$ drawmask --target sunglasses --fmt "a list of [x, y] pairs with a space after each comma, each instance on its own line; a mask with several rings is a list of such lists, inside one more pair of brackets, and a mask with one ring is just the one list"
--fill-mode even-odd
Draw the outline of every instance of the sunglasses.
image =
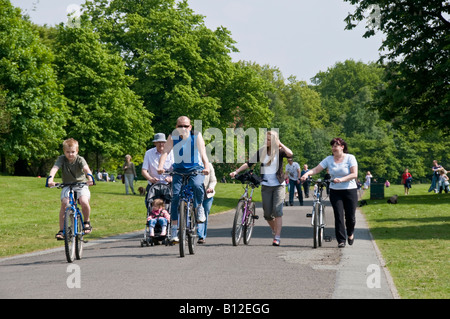
[[191, 126], [189, 125], [177, 125], [177, 128], [188, 128]]

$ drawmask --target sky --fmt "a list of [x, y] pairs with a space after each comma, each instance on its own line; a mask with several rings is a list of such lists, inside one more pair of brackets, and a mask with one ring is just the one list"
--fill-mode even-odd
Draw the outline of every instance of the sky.
[[[285, 78], [294, 75], [296, 79], [311, 83], [310, 79], [318, 73], [332, 67], [338, 62], [342, 62], [349, 59], [366, 63], [378, 60], [383, 35], [379, 33], [368, 39], [362, 37], [365, 31], [364, 21], [354, 30], [345, 30], [345, 17], [354, 11], [354, 6], [342, 0], [188, 0], [190, 7], [197, 13], [205, 16], [205, 23], [207, 27], [213, 30], [220, 26], [227, 28], [236, 42], [236, 46], [240, 52], [231, 54], [233, 61], [243, 60], [278, 68]], [[11, 0], [12, 4], [21, 8], [24, 13], [28, 14], [34, 23], [53, 25], [67, 21], [68, 10], [81, 5], [86, 0]]]

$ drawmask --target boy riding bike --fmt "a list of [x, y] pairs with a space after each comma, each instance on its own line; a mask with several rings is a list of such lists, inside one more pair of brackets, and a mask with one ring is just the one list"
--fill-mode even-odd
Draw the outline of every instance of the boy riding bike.
[[[63, 149], [64, 155], [59, 156], [51, 170], [47, 179], [47, 187], [54, 187], [56, 184], [53, 179], [58, 170], [61, 169], [62, 181], [63, 184], [82, 182], [86, 182], [89, 186], [93, 185], [94, 179], [91, 171], [85, 159], [78, 155], [79, 145], [75, 139], [71, 138], [63, 141]], [[83, 227], [85, 235], [91, 233], [92, 229], [90, 222], [90, 192], [88, 187], [77, 187], [73, 189], [76, 192], [78, 200], [82, 208], [84, 223]], [[64, 226], [64, 215], [66, 207], [69, 205], [69, 187], [63, 187], [61, 194], [61, 207], [59, 217], [59, 232], [54, 236], [58, 240], [64, 240], [64, 236], [63, 232]]]

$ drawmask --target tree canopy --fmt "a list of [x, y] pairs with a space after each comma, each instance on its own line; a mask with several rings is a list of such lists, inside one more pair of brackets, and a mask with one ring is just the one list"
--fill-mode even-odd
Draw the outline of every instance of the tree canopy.
[[[80, 141], [80, 154], [86, 158], [92, 169], [105, 168], [114, 172], [127, 152], [140, 164], [156, 132], [171, 133], [177, 117], [187, 115], [193, 120], [201, 120], [203, 132], [214, 127], [214, 133], [205, 135], [206, 144], [221, 145], [215, 150], [220, 152], [227, 141], [227, 132], [278, 128], [282, 142], [292, 149], [297, 162], [314, 167], [331, 152], [329, 142], [336, 135], [346, 139], [353, 154], [358, 158], [360, 178], [369, 170], [376, 178], [398, 181], [404, 169], [408, 168], [416, 180], [425, 180], [431, 173], [430, 166], [434, 158], [447, 169], [450, 164], [446, 156], [449, 147], [448, 128], [441, 119], [430, 115], [448, 116], [448, 73], [448, 51], [440, 32], [416, 47], [411, 42], [410, 51], [395, 55], [394, 51], [407, 44], [408, 38], [396, 44], [389, 36], [386, 41], [384, 63], [365, 63], [351, 60], [339, 61], [314, 77], [311, 85], [292, 76], [286, 78], [276, 66], [260, 65], [251, 61], [232, 62], [230, 54], [238, 50], [231, 34], [224, 26], [212, 31], [205, 26], [204, 17], [193, 12], [186, 1], [164, 0], [107, 0], [87, 1], [79, 24], [61, 24], [55, 27], [34, 25], [6, 0], [0, 0], [0, 150], [2, 171], [18, 174], [45, 174], [57, 155], [61, 153], [61, 143], [65, 138], [74, 137]], [[383, 31], [395, 30], [404, 35], [394, 21], [400, 21], [404, 32], [410, 28], [418, 32], [421, 19], [427, 19], [430, 30], [441, 30], [446, 24], [437, 13], [431, 15], [432, 5], [421, 1], [414, 3], [429, 7], [418, 18], [409, 18], [398, 12], [383, 13], [386, 8], [392, 9], [408, 5], [415, 10], [410, 1], [397, 1], [390, 5], [380, 4], [382, 14], [381, 27]], [[243, 160], [236, 150], [243, 146], [241, 140], [229, 147], [234, 152], [230, 158], [220, 157], [228, 163], [215, 163], [218, 176], [235, 169], [236, 162]], [[352, 1], [358, 5], [354, 15], [347, 17], [350, 29], [370, 5], [377, 1]], [[417, 58], [426, 54], [428, 48], [437, 60], [426, 67], [427, 60]], [[422, 123], [418, 124], [418, 109], [427, 106]], [[418, 82], [426, 79], [434, 82], [427, 86]], [[429, 71], [420, 79], [422, 69]], [[440, 11], [442, 15], [448, 7], [444, 5]], [[369, 29], [366, 37], [376, 30]], [[434, 94], [438, 87], [442, 92]]]
[[430, 129], [438, 128], [446, 135], [450, 134], [448, 120], [450, 113], [450, 24], [448, 18], [450, 14], [450, 5], [449, 1], [411, 0], [385, 1], [378, 0], [344, 0], [357, 6], [355, 12], [346, 16], [347, 29], [353, 29], [360, 21], [369, 20], [365, 37], [371, 37], [378, 29], [386, 35], [381, 47], [381, 63], [385, 64], [384, 81], [383, 89], [379, 90], [380, 101], [377, 106], [383, 117], [390, 120], [397, 127], [405, 125]]

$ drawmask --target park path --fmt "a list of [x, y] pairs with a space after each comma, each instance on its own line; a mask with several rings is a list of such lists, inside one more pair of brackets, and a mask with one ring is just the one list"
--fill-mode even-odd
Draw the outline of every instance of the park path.
[[141, 231], [91, 242], [85, 245], [82, 259], [69, 265], [65, 260], [63, 247], [41, 252], [0, 259], [0, 298], [154, 298], [155, 294], [160, 298], [192, 299], [263, 299], [342, 298], [396, 298], [396, 292], [371, 237], [363, 217], [358, 211], [354, 245], [339, 249], [334, 238], [334, 223], [331, 207], [327, 211], [327, 225], [325, 235], [332, 236], [333, 240], [316, 249], [312, 249], [312, 228], [306, 214], [311, 208], [311, 199], [307, 199], [304, 206], [289, 206], [284, 208], [283, 228], [280, 248], [272, 246], [272, 237], [270, 229], [262, 217], [262, 208], [256, 208], [260, 218], [256, 224], [250, 245], [231, 246], [231, 228], [234, 212], [229, 212], [210, 216], [207, 243], [197, 247], [196, 254], [180, 258], [177, 246], [140, 247]]

